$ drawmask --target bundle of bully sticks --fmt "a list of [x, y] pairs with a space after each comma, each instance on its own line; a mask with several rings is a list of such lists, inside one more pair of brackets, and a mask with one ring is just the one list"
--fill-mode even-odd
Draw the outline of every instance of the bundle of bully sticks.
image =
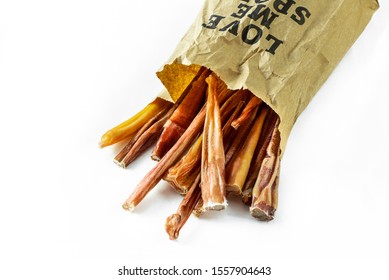
[[165, 226], [171, 239], [176, 239], [181, 229], [192, 213], [198, 216], [207, 211], [224, 209], [227, 205], [227, 196], [239, 196], [249, 207], [251, 215], [260, 220], [268, 221], [273, 219], [277, 203], [281, 153], [284, 149], [294, 123], [362, 32], [379, 6], [378, 0], [336, 0], [330, 1], [286, 0], [240, 1], [204, 0], [204, 7], [157, 75], [175, 103], [159, 97], [130, 119], [107, 132], [101, 138], [100, 146], [103, 147], [120, 142], [128, 142], [113, 161], [124, 169], [150, 146], [155, 145], [151, 157], [158, 162], [141, 181], [122, 206], [127, 210], [133, 210], [162, 179], [169, 183], [176, 192], [184, 196], [175, 214], [168, 217]]
[[184, 197], [176, 212], [167, 218], [165, 228], [171, 239], [176, 239], [181, 229], [192, 213], [199, 217], [205, 211], [226, 209], [227, 205], [226, 197], [230, 195], [241, 196], [243, 203], [248, 204], [252, 216], [264, 221], [272, 220], [277, 206], [278, 186], [280, 167], [280, 135], [278, 127], [280, 121], [278, 115], [267, 105], [247, 89], [230, 90], [223, 81], [208, 69], [202, 67], [176, 103], [158, 97], [130, 119], [105, 133], [101, 139], [100, 146], [105, 147], [125, 140], [128, 142], [114, 159], [115, 163], [124, 169], [143, 152], [155, 144], [151, 157], [158, 162], [141, 181], [122, 206], [126, 210], [132, 211], [158, 183], [162, 179], [168, 182], [177, 193]]

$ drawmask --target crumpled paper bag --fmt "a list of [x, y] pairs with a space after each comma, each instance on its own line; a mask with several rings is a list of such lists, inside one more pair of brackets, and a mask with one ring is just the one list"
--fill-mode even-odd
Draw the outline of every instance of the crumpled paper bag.
[[165, 86], [171, 97], [175, 102], [196, 74], [201, 65], [213, 70], [231, 89], [247, 88], [264, 101], [280, 116], [281, 150], [284, 151], [289, 134], [296, 120], [348, 50], [362, 32], [379, 6], [377, 0], [339, 0], [323, 1], [301, 0], [206, 0], [202, 9], [191, 27], [178, 45], [172, 56], [157, 75]]

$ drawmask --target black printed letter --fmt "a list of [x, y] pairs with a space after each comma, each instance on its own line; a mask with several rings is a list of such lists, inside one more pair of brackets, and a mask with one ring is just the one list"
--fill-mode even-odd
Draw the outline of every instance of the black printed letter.
[[273, 36], [274, 35], [269, 34], [266, 38], [269, 42], [272, 40], [274, 41], [270, 48], [266, 49], [266, 51], [274, 55], [277, 49], [277, 48], [284, 42], [280, 40]]
[[245, 4], [239, 4], [238, 8], [240, 9], [235, 13], [231, 14], [232, 17], [235, 17], [240, 19], [244, 17], [250, 10], [253, 6], [249, 6]]
[[296, 14], [293, 14], [291, 17], [294, 21], [300, 25], [302, 25], [305, 23], [306, 19], [310, 17], [311, 15], [310, 11], [307, 8], [303, 7], [299, 6], [301, 7], [297, 7], [295, 11]]
[[225, 17], [217, 15], [211, 15], [211, 16], [207, 24], [203, 23], [202, 26], [209, 29], [215, 29], [222, 19], [225, 18]]
[[236, 20], [231, 23], [220, 29], [220, 31], [224, 31], [228, 30], [231, 33], [235, 35], [239, 34], [238, 33], [238, 29], [240, 22], [241, 21]]
[[[242, 32], [242, 40], [246, 43], [250, 45], [252, 45], [258, 42], [261, 37], [263, 33], [263, 31], [257, 26], [253, 24], [250, 24], [244, 28]], [[256, 32], [255, 36], [251, 37], [253, 38], [248, 38], [248, 33], [251, 31], [249, 30], [254, 30], [254, 32]]]

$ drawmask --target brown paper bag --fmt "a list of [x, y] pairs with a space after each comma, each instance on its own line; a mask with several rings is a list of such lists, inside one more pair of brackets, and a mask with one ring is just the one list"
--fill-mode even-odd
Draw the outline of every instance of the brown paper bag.
[[280, 116], [281, 148], [284, 151], [289, 134], [296, 120], [339, 62], [361, 33], [379, 6], [377, 0], [339, 0], [323, 1], [301, 0], [206, 0], [203, 9], [179, 44], [168, 62], [157, 75], [165, 86], [173, 100], [176, 100], [193, 78], [200, 66], [206, 66], [216, 73], [232, 89], [247, 88], [269, 105]]

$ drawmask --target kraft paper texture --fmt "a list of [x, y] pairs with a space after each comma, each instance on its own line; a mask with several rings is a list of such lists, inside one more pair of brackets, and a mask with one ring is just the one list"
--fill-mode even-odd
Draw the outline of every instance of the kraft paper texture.
[[157, 74], [169, 93], [171, 98], [175, 101], [194, 77], [200, 65], [211, 69], [232, 89], [247, 88], [270, 106], [280, 117], [281, 148], [283, 153], [290, 132], [296, 120], [348, 50], [362, 32], [379, 6], [377, 0], [339, 0], [323, 1], [301, 0], [229, 0], [206, 0], [203, 8], [167, 63]]

